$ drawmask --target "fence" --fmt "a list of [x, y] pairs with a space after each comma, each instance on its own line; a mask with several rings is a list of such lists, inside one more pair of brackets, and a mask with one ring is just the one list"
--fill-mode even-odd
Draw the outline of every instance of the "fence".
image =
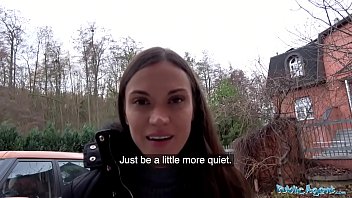
[[224, 146], [224, 149], [227, 154], [234, 154], [234, 150], [232, 146], [230, 145], [226, 145], [228, 146]]
[[323, 121], [323, 122], [304, 125], [305, 126], [300, 127], [300, 132], [301, 144], [303, 152], [305, 158], [314, 159], [352, 159], [352, 118], [347, 120]]

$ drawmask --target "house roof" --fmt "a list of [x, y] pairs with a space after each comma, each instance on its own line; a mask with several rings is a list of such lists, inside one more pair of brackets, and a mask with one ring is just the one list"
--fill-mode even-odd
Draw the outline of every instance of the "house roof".
[[[318, 82], [322, 81], [325, 73], [324, 68], [322, 64], [319, 60], [319, 55], [320, 51], [316, 40], [306, 45], [296, 49], [291, 49], [284, 53], [270, 58], [268, 77], [268, 81], [267, 86], [274, 87], [274, 83], [277, 87], [277, 85], [292, 88], [293, 86], [297, 88], [308, 85], [315, 84]], [[291, 78], [290, 73], [288, 62], [290, 57], [295, 56], [299, 56], [303, 60], [304, 70], [305, 75], [301, 77], [295, 78]]]
[[[306, 86], [315, 85], [318, 83], [325, 82], [326, 78], [324, 65], [322, 59], [322, 52], [319, 46], [325, 36], [347, 24], [352, 22], [352, 15], [349, 15], [336, 23], [319, 34], [317, 39], [311, 42], [304, 46], [294, 49], [292, 48], [284, 53], [271, 57], [269, 65], [268, 78], [267, 86], [271, 87], [275, 85], [284, 85], [285, 87], [295, 85], [296, 88], [300, 88]], [[287, 58], [294, 54], [300, 55], [304, 61], [306, 75], [303, 77], [292, 79], [290, 77], [289, 69], [287, 65]], [[352, 71], [352, 64], [335, 73], [338, 74], [344, 73]]]
[[348, 15], [348, 16], [344, 18], [336, 23], [332, 25], [320, 33], [319, 33], [318, 37], [318, 41], [320, 42], [322, 37], [323, 36], [327, 35], [334, 31], [335, 31], [340, 28], [347, 24], [352, 22], [352, 15]]

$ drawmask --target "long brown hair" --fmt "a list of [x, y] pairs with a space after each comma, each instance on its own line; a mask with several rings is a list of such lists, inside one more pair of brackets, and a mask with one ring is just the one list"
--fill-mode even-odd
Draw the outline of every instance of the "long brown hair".
[[[143, 51], [136, 55], [129, 64], [122, 77], [120, 83], [118, 99], [118, 110], [120, 121], [124, 130], [129, 131], [129, 127], [126, 123], [125, 110], [125, 93], [127, 84], [136, 72], [150, 65], [163, 61], [167, 61], [172, 63], [185, 72], [189, 79], [191, 86], [194, 108], [194, 117], [192, 123], [190, 136], [180, 154], [182, 156], [197, 156], [226, 154], [218, 138], [214, 122], [204, 95], [195, 74], [184, 59], [172, 50], [159, 47], [154, 47]], [[203, 166], [204, 177], [202, 189], [207, 191], [207, 194], [213, 197], [223, 197], [223, 195], [231, 197], [251, 197], [251, 191], [247, 182], [238, 170], [233, 167], [225, 166], [221, 166], [209, 167]]]

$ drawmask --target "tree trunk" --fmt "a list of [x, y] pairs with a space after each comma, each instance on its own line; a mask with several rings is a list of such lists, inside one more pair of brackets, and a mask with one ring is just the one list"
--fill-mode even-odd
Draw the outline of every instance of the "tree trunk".
[[44, 57], [44, 68], [45, 78], [44, 87], [45, 95], [48, 95], [48, 75], [47, 60], [47, 55], [45, 52]]
[[29, 89], [31, 92], [32, 88], [32, 79], [31, 78], [32, 74], [30, 68], [29, 60], [28, 59], [26, 60], [28, 73], [29, 83]]
[[16, 45], [14, 46], [14, 50], [13, 65], [13, 87], [16, 87], [16, 64], [17, 50], [18, 45]]
[[36, 60], [34, 74], [33, 78], [33, 82], [32, 93], [34, 93], [36, 88], [36, 83], [37, 73], [39, 61], [40, 44], [40, 43], [39, 41], [38, 43], [36, 55]]
[[13, 39], [11, 39], [10, 55], [9, 73], [9, 87], [13, 87], [13, 64], [14, 50], [14, 46]]
[[90, 83], [89, 74], [90, 74], [89, 70], [88, 59], [88, 55], [86, 47], [84, 47], [84, 56], [85, 66], [86, 82], [86, 90], [87, 100], [87, 104], [88, 120], [89, 124], [91, 124], [91, 114], [90, 101], [91, 89], [89, 85]]

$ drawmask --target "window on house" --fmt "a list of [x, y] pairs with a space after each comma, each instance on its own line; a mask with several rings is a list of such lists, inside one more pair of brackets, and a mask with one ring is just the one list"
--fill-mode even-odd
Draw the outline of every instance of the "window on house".
[[305, 97], [303, 98], [297, 99], [295, 103], [295, 111], [297, 120], [302, 120], [311, 119], [315, 118], [313, 116], [313, 109], [311, 101], [309, 97]]
[[291, 78], [299, 77], [304, 76], [304, 69], [303, 65], [304, 65], [302, 60], [299, 56], [295, 55], [292, 55], [288, 60], [288, 65], [290, 72]]
[[352, 81], [350, 80], [345, 80], [345, 83], [347, 95], [348, 101], [350, 108], [351, 116], [352, 114]]

